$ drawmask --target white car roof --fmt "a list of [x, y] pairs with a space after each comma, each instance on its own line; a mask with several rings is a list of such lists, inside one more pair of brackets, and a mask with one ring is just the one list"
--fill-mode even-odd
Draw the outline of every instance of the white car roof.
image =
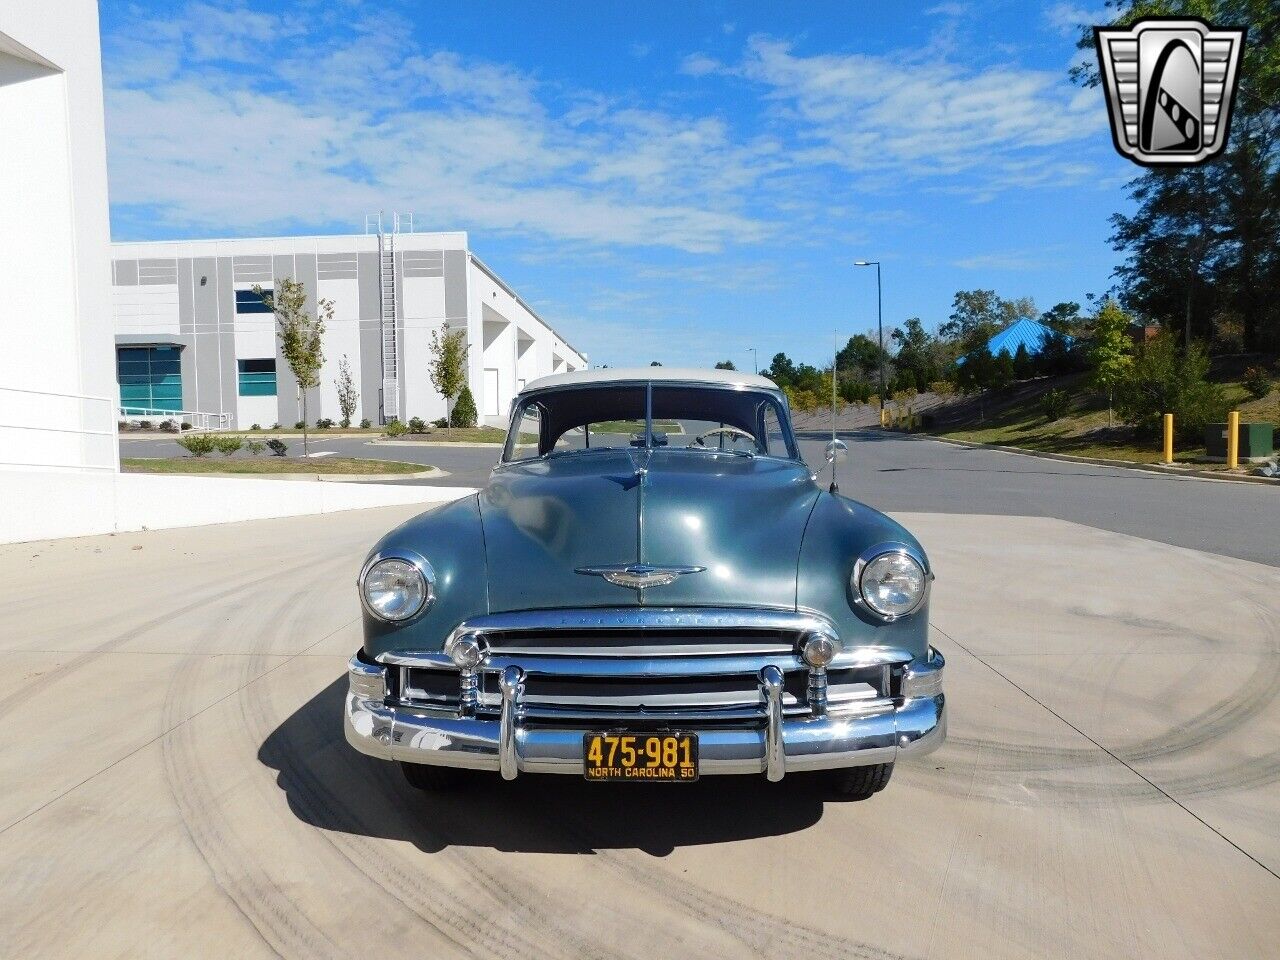
[[650, 366], [637, 368], [599, 368], [551, 375], [529, 382], [520, 393], [554, 387], [627, 382], [679, 383], [702, 383], [759, 388], [775, 391], [779, 389], [776, 383], [760, 375], [731, 370]]

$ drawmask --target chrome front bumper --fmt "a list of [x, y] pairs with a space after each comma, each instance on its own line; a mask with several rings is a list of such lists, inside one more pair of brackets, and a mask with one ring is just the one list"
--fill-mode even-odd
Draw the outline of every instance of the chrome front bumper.
[[[775, 782], [788, 773], [894, 762], [901, 756], [923, 755], [937, 748], [946, 736], [946, 702], [941, 688], [945, 659], [934, 649], [926, 657], [910, 662], [906, 670], [911, 696], [889, 698], [806, 716], [783, 716], [780, 672], [771, 665], [760, 670], [761, 695], [766, 708], [763, 726], [699, 728], [696, 723], [672, 725], [699, 736], [700, 773], [706, 775], [762, 773]], [[351, 658], [344, 724], [347, 741], [360, 752], [383, 759], [499, 772], [508, 780], [522, 772], [582, 775], [583, 737], [592, 727], [525, 725], [522, 718], [523, 670], [515, 665], [504, 667], [501, 677], [502, 702], [499, 719], [462, 715], [460, 711], [387, 704], [385, 667]]]

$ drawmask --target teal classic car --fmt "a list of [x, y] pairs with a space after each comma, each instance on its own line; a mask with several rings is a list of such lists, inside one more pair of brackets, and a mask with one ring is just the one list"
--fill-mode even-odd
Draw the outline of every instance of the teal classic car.
[[[425, 789], [448, 787], [480, 770], [511, 779], [529, 773], [574, 775], [601, 782], [690, 782], [707, 775], [754, 774], [774, 780], [817, 771], [845, 796], [867, 796], [885, 787], [897, 758], [934, 750], [945, 736], [944, 659], [928, 642], [927, 619], [932, 570], [919, 543], [897, 522], [824, 486], [800, 457], [784, 395], [767, 378], [735, 372], [653, 368], [557, 374], [531, 383], [517, 396], [503, 453], [483, 491], [406, 522], [375, 544], [358, 577], [365, 641], [350, 662], [344, 726], [349, 744], [368, 755], [399, 762], [409, 783]], [[842, 459], [844, 444], [833, 439], [827, 459]]]

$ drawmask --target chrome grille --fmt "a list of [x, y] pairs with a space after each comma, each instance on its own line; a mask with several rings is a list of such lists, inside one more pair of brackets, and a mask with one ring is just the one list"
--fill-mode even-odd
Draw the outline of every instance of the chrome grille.
[[[784, 715], [805, 715], [813, 709], [808, 701], [810, 674], [797, 654], [802, 637], [822, 623], [803, 613], [743, 610], [628, 610], [534, 611], [486, 616], [458, 626], [453, 635], [472, 634], [483, 641], [488, 653], [476, 673], [475, 713], [498, 718], [502, 704], [499, 676], [513, 666], [524, 676], [520, 705], [522, 721], [543, 725], [675, 725], [680, 723], [762, 725], [768, 713], [761, 681], [762, 668], [775, 666], [782, 675], [781, 710]], [[461, 710], [461, 676], [444, 652], [388, 654], [382, 661], [398, 667], [390, 696], [404, 705], [426, 709]], [[827, 670], [827, 707], [853, 709], [893, 696], [897, 666], [910, 657], [897, 651], [874, 648], [853, 653]]]

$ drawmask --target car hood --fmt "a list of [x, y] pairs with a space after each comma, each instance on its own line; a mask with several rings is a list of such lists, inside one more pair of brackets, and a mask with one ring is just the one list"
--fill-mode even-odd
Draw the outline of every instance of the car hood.
[[[798, 558], [805, 526], [819, 492], [808, 467], [796, 461], [662, 449], [583, 451], [498, 467], [479, 499], [487, 561], [489, 608], [493, 612], [541, 608], [608, 606], [795, 606]], [[579, 570], [631, 564], [665, 567], [701, 567], [665, 585], [632, 589]]]

